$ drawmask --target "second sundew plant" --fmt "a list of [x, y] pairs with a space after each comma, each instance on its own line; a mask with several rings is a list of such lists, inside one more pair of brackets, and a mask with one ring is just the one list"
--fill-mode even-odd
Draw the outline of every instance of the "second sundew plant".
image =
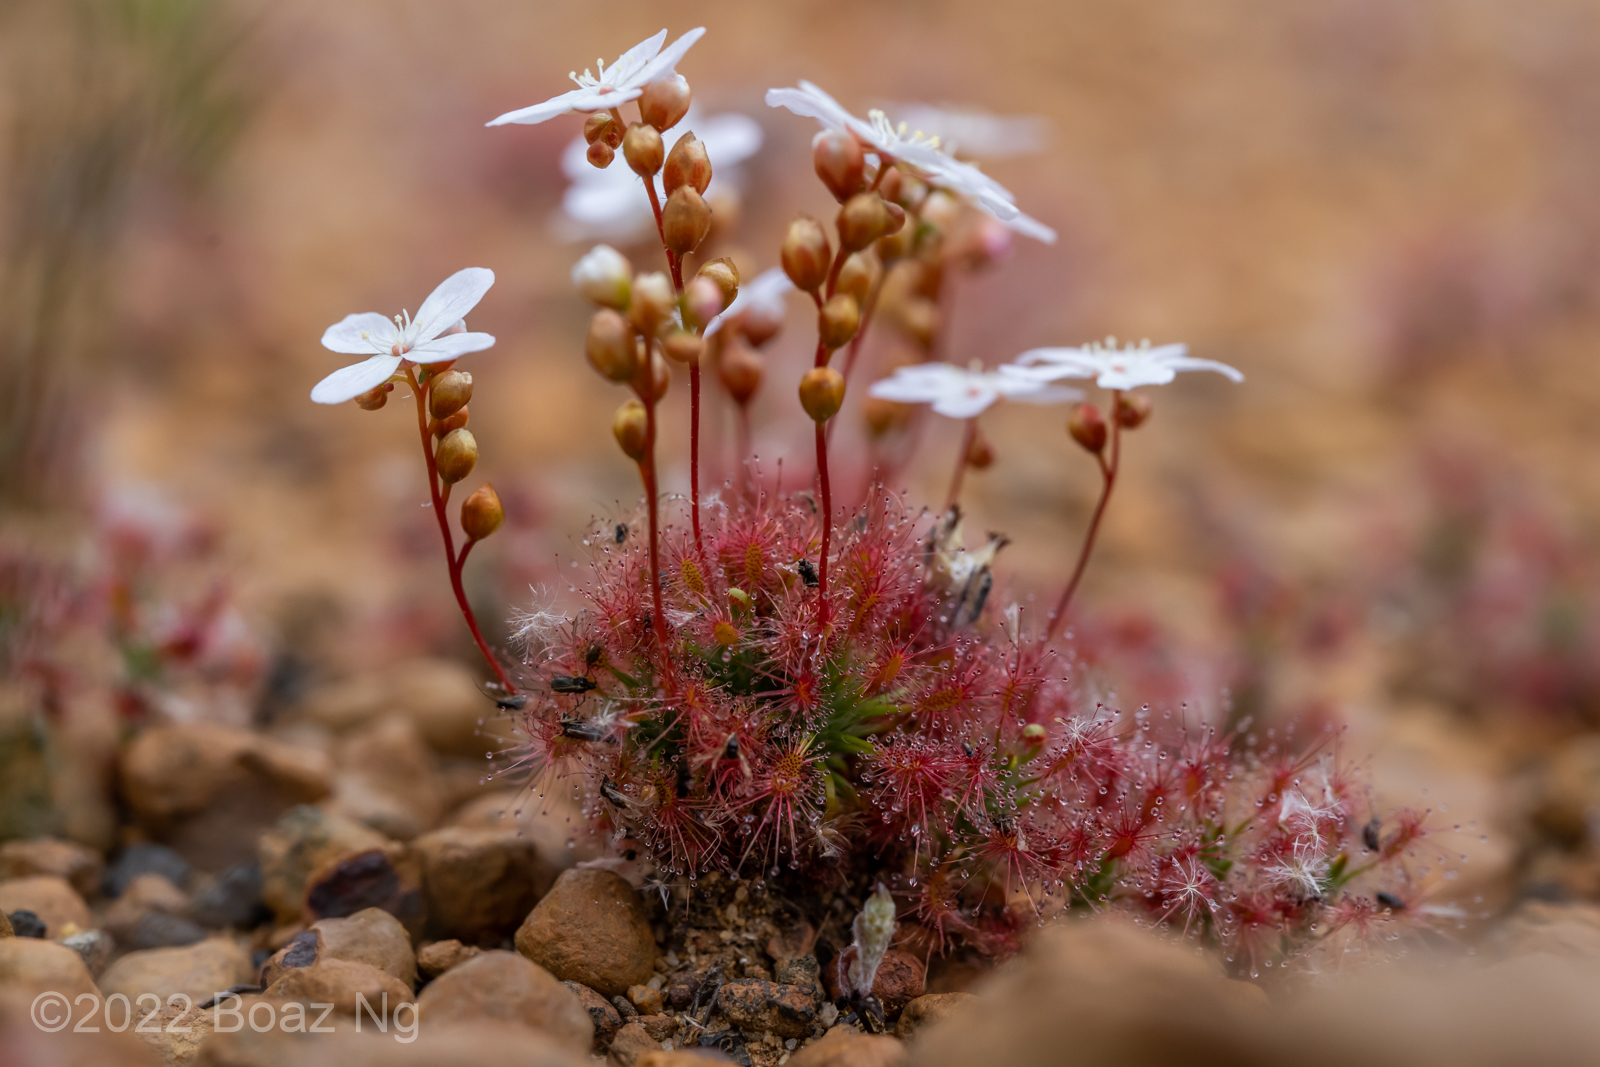
[[[565, 94], [490, 123], [535, 123], [580, 111], [591, 164], [632, 168], [655, 217], [667, 270], [639, 273], [622, 253], [599, 245], [574, 266], [576, 288], [597, 306], [585, 345], [592, 366], [634, 394], [615, 413], [612, 430], [645, 489], [643, 530], [608, 521], [587, 535], [594, 562], [580, 611], [541, 610], [519, 620], [520, 662], [504, 661], [483, 639], [460, 583], [468, 552], [501, 523], [500, 501], [486, 484], [463, 501], [459, 550], [446, 511], [452, 487], [472, 473], [478, 447], [466, 425], [473, 378], [453, 363], [494, 343], [463, 321], [494, 279], [477, 267], [448, 278], [413, 317], [350, 316], [323, 337], [328, 348], [370, 357], [318, 384], [312, 399], [379, 409], [396, 383], [410, 387], [456, 601], [496, 677], [495, 697], [522, 721], [517, 764], [541, 788], [579, 786], [596, 825], [643, 848], [660, 881], [691, 887], [710, 870], [782, 886], [830, 884], [898, 906], [900, 938], [925, 950], [1007, 951], [1024, 925], [1065, 908], [1134, 910], [1153, 922], [1220, 947], [1242, 973], [1317, 951], [1337, 953], [1446, 911], [1426, 901], [1442, 874], [1415, 853], [1425, 818], [1414, 811], [1374, 811], [1361, 779], [1326, 741], [1305, 751], [1218, 732], [1184, 710], [1123, 712], [1086, 703], [1062, 628], [1124, 459], [1124, 435], [1147, 422], [1150, 401], [1130, 390], [1171, 382], [1179, 370], [1237, 371], [1173, 345], [1036, 349], [995, 370], [927, 362], [901, 368], [872, 389], [875, 432], [906, 421], [880, 405], [926, 404], [967, 424], [948, 498], [937, 514], [914, 510], [875, 484], [859, 505], [838, 506], [829, 478], [830, 427], [891, 274], [913, 281], [890, 318], [929, 338], [937, 336], [939, 279], [1009, 230], [1048, 240], [1051, 231], [1019, 212], [1007, 190], [930, 138], [893, 125], [879, 112], [861, 121], [812, 84], [769, 91], [768, 102], [822, 123], [813, 143], [815, 171], [841, 205], [833, 229], [803, 216], [791, 225], [777, 257], [782, 265], [742, 290], [734, 262], [696, 256], [710, 230], [710, 156], [691, 132], [667, 149], [660, 137], [689, 111], [690, 85], [674, 68], [704, 31], [694, 30], [664, 50], [665, 30]], [[966, 549], [959, 500], [962, 472], [993, 461], [975, 420], [994, 400], [1081, 401], [1068, 378], [1089, 379], [1111, 394], [1108, 411], [1079, 402], [1067, 430], [1100, 467], [1103, 491], [1063, 592], [1041, 620], [996, 603], [992, 565], [1005, 539]], [[747, 477], [716, 496], [701, 495], [700, 413], [703, 363], [746, 419], [765, 372], [757, 349], [778, 331], [789, 286], [809, 297], [818, 319], [816, 353], [797, 390], [814, 427], [815, 477], [809, 490], [778, 497]], [[690, 496], [664, 500], [656, 478], [657, 428], [674, 361], [689, 370]]]

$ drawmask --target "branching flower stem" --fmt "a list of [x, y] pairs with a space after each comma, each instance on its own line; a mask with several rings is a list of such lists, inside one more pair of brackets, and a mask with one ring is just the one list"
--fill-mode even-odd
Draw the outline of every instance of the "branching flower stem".
[[517, 691], [485, 641], [464, 590], [462, 579], [462, 568], [474, 542], [469, 540], [457, 555], [446, 509], [451, 486], [446, 485], [441, 489], [428, 422], [427, 393], [432, 378], [426, 383], [418, 381], [414, 366], [406, 366], [404, 372], [416, 401], [420, 436], [427, 469], [432, 506], [442, 537], [452, 589], [470, 632], [481, 653], [506, 695], [514, 695]]
[[1046, 641], [1054, 637], [1066, 615], [1067, 610], [1084, 573], [1117, 478], [1120, 462], [1121, 390], [1112, 390], [1109, 461], [1103, 453], [1095, 455], [1101, 470], [1103, 481], [1101, 494], [1090, 521], [1084, 542], [1071, 577], [1048, 620], [1045, 637]]
[[646, 433], [644, 455], [639, 464], [641, 478], [647, 499], [647, 509], [649, 532], [649, 564], [652, 593], [652, 621], [658, 647], [663, 660], [668, 659], [668, 632], [665, 619], [660, 570], [659, 498], [655, 452], [657, 433], [657, 398], [655, 394], [653, 366], [654, 342], [647, 338], [645, 366], [640, 377], [645, 385], [640, 391], [646, 412]]

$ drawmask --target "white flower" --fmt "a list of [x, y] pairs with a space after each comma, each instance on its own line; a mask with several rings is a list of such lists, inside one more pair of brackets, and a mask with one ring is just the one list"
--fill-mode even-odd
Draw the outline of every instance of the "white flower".
[[781, 322], [785, 314], [787, 294], [794, 289], [793, 283], [781, 268], [770, 268], [750, 282], [740, 286], [733, 302], [707, 325], [703, 335], [710, 337], [719, 331], [724, 323], [745, 312], [762, 314]]
[[940, 149], [940, 138], [913, 131], [905, 122], [894, 125], [882, 111], [872, 110], [865, 121], [848, 112], [829, 95], [811, 82], [802, 80], [797, 88], [768, 89], [765, 99], [769, 106], [786, 108], [799, 115], [816, 119], [824, 126], [849, 131], [882, 158], [906, 164], [931, 184], [967, 198], [986, 212], [1003, 221], [1014, 219], [1020, 214], [1012, 194], [1001, 185], [970, 164], [958, 161]]
[[[558, 235], [568, 240], [603, 239], [627, 241], [654, 235], [655, 221], [646, 195], [639, 187], [640, 177], [624, 163], [616, 162], [604, 169], [596, 168], [587, 161], [588, 143], [580, 135], [568, 144], [562, 155], [561, 168], [571, 183], [563, 194], [561, 209], [552, 223]], [[703, 117], [693, 107], [682, 121], [662, 135], [669, 147], [682, 131], [693, 131], [703, 144], [714, 174], [705, 196], [713, 202], [723, 189], [738, 189], [741, 177], [738, 165], [751, 157], [762, 145], [762, 129], [752, 118], [736, 112]], [[666, 199], [660, 174], [654, 179], [659, 197]]]
[[322, 380], [311, 392], [312, 401], [332, 405], [356, 398], [386, 382], [404, 360], [419, 364], [445, 362], [494, 346], [495, 338], [487, 333], [466, 333], [464, 319], [494, 283], [493, 271], [477, 267], [464, 269], [446, 279], [426, 298], [414, 319], [406, 312], [391, 319], [375, 312], [352, 314], [325, 330], [322, 345], [337, 353], [371, 356], [363, 362], [344, 367]]
[[929, 403], [935, 412], [956, 419], [975, 417], [1002, 398], [1037, 404], [1049, 404], [1081, 399], [1083, 395], [1078, 389], [1046, 385], [1041, 379], [984, 370], [977, 366], [965, 369], [946, 363], [923, 363], [899, 368], [893, 376], [874, 383], [870, 390], [871, 396], [903, 403]]
[[601, 244], [595, 246], [572, 267], [571, 276], [574, 285], [584, 297], [603, 307], [625, 310], [630, 302], [632, 267], [626, 257], [608, 245]]
[[1310, 844], [1298, 842], [1293, 847], [1292, 855], [1280, 857], [1262, 872], [1269, 885], [1284, 887], [1305, 897], [1318, 897], [1322, 891], [1322, 883], [1331, 868], [1329, 862], [1319, 849]]
[[939, 138], [941, 148], [952, 155], [979, 158], [999, 158], [1036, 153], [1043, 149], [1047, 131], [1047, 120], [1039, 116], [997, 116], [981, 110], [913, 104], [896, 105], [892, 109], [909, 127]]
[[685, 33], [663, 51], [662, 47], [667, 35], [667, 29], [630, 49], [608, 68], [597, 59], [598, 75], [585, 69], [582, 75], [572, 72], [569, 76], [578, 88], [531, 106], [503, 114], [485, 125], [492, 126], [510, 123], [537, 124], [571, 112], [594, 112], [607, 110], [639, 98], [647, 84], [674, 73], [676, 64], [705, 31], [703, 27]]
[[1120, 348], [1112, 338], [1104, 344], [1095, 343], [1082, 347], [1043, 348], [1030, 350], [1019, 355], [1013, 365], [1002, 368], [1002, 372], [1014, 377], [1041, 381], [1094, 377], [1099, 387], [1111, 390], [1123, 390], [1172, 382], [1179, 371], [1211, 370], [1238, 382], [1245, 378], [1237, 369], [1217, 361], [1188, 357], [1185, 344], [1170, 344], [1151, 347], [1148, 341]]

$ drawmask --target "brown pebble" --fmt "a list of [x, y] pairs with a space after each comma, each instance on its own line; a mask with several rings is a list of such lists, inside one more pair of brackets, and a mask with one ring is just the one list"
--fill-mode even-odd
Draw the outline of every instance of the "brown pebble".
[[876, 1036], [864, 1034], [849, 1027], [839, 1026], [830, 1030], [819, 1040], [796, 1051], [787, 1062], [786, 1067], [901, 1067], [906, 1061], [905, 1047], [898, 1039], [885, 1035]]
[[767, 1031], [785, 1037], [800, 1037], [805, 1035], [816, 1017], [817, 1001], [811, 990], [758, 979], [742, 979], [724, 983], [718, 995], [718, 1008], [730, 1022], [741, 1030], [758, 1032]]
[[[924, 994], [926, 990], [925, 969], [921, 960], [911, 954], [891, 948], [886, 954], [874, 978], [872, 992], [883, 1006], [886, 1017], [893, 1020], [911, 1000]], [[856, 948], [852, 946], [833, 959], [823, 970], [823, 977], [828, 996], [836, 1001], [841, 995], [841, 975], [847, 972], [856, 955]]]
[[630, 986], [647, 982], [653, 976], [656, 951], [654, 934], [642, 904], [632, 886], [615, 873], [599, 868], [578, 867], [563, 872], [549, 893], [533, 909], [514, 937], [517, 950], [561, 979], [581, 982], [610, 997], [624, 994]]
[[483, 950], [475, 946], [464, 945], [458, 940], [451, 939], [426, 943], [417, 952], [417, 965], [422, 974], [430, 978], [440, 975], [480, 954]]
[[634, 1067], [641, 1057], [653, 1052], [661, 1051], [661, 1044], [650, 1036], [649, 1032], [637, 1020], [629, 1022], [618, 1031], [612, 1040], [606, 1062], [613, 1067]]
[[587, 1052], [593, 1043], [594, 1029], [589, 1012], [571, 989], [517, 953], [498, 950], [485, 952], [438, 977], [423, 990], [418, 1000], [419, 1015], [424, 1027], [439, 1022], [468, 1022], [487, 1020], [519, 1023], [540, 1031], [574, 1051]]
[[645, 985], [632, 985], [627, 992], [627, 998], [635, 1007], [641, 1015], [658, 1015], [664, 1010], [664, 1001], [660, 991]]
[[700, 986], [700, 977], [691, 971], [682, 971], [672, 977], [669, 983], [666, 996], [666, 1004], [673, 1009], [681, 1011], [691, 1007]]
[[573, 992], [588, 1013], [594, 1028], [594, 1042], [592, 1050], [596, 1055], [603, 1055], [613, 1037], [623, 1024], [624, 1020], [616, 1008], [603, 996], [591, 988], [575, 982], [566, 981], [561, 983]]
[[640, 1015], [636, 1021], [658, 1043], [667, 1041], [677, 1035], [680, 1028], [678, 1020], [670, 1015], [660, 1014]]
[[910, 1001], [903, 1010], [895, 1031], [897, 1036], [903, 1041], [907, 1041], [920, 1030], [963, 1010], [970, 1010], [967, 1006], [976, 1001], [977, 997], [970, 993], [953, 992], [947, 993], [926, 994]]

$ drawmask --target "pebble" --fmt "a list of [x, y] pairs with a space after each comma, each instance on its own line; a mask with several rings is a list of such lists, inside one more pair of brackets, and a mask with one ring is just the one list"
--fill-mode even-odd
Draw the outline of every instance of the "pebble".
[[483, 950], [475, 946], [467, 946], [458, 940], [450, 939], [426, 943], [417, 951], [416, 958], [419, 971], [428, 978], [436, 977], [480, 954]]
[[310, 966], [321, 958], [322, 952], [320, 935], [314, 930], [306, 930], [297, 933], [266, 960], [259, 969], [257, 983], [264, 987], [272, 985], [288, 970]]
[[93, 976], [77, 952], [58, 943], [28, 938], [0, 938], [0, 989], [14, 989], [31, 996], [45, 991], [54, 991], [73, 997], [86, 993], [98, 993]]
[[[891, 949], [886, 953], [874, 978], [872, 992], [883, 1006], [886, 1018], [893, 1020], [911, 1000], [924, 994], [926, 987], [925, 969], [922, 961], [915, 956], [897, 949]], [[840, 975], [846, 973], [856, 954], [856, 948], [851, 946], [839, 954], [824, 970], [824, 980], [829, 997], [837, 1001], [841, 994]]]
[[391, 843], [387, 838], [359, 824], [308, 805], [290, 808], [259, 840], [258, 855], [262, 878], [262, 899], [282, 923], [298, 922], [303, 916], [307, 882], [314, 871], [340, 859], [372, 850], [382, 850]]
[[800, 1037], [807, 1033], [817, 1014], [817, 998], [810, 989], [758, 979], [741, 979], [723, 983], [717, 999], [718, 1008], [731, 1024], [747, 1032], [770, 1032], [785, 1037]]
[[607, 1063], [613, 1067], [634, 1067], [642, 1057], [651, 1053], [661, 1051], [661, 1043], [652, 1037], [638, 1020], [633, 1020], [621, 1027], [612, 1039], [607, 1056]]
[[336, 758], [338, 768], [328, 809], [397, 840], [410, 840], [432, 828], [444, 812], [434, 757], [414, 724], [402, 717], [386, 717], [357, 729], [339, 742]]
[[773, 977], [778, 983], [800, 986], [814, 991], [820, 998], [823, 990], [820, 974], [820, 966], [815, 956], [807, 954], [779, 959], [775, 965]]
[[244, 949], [227, 939], [212, 938], [190, 946], [154, 949], [131, 952], [114, 961], [101, 976], [99, 984], [106, 995], [121, 992], [132, 998], [145, 993], [155, 994], [164, 1001], [173, 994], [182, 993], [199, 1003], [232, 986], [249, 982], [253, 975], [250, 956]]
[[512, 933], [553, 885], [558, 872], [542, 861], [535, 845], [512, 830], [472, 829], [446, 827], [418, 837], [411, 848], [420, 861], [429, 935], [439, 938], [454, 938], [468, 944], [499, 945]]
[[309, 693], [299, 709], [303, 715], [338, 733], [355, 729], [381, 716], [396, 716], [410, 721], [430, 748], [443, 755], [482, 759], [483, 753], [497, 747], [498, 737], [509, 737], [508, 724], [497, 718], [493, 704], [481, 693], [471, 672], [451, 660], [412, 660], [379, 674], [361, 676]]
[[0, 939], [14, 937], [16, 933], [8, 915], [4, 912], [0, 910]]
[[192, 915], [197, 922], [213, 928], [252, 928], [267, 920], [271, 914], [262, 900], [262, 872], [259, 860], [251, 859], [231, 866], [215, 877], [204, 881], [195, 891], [192, 903]]
[[547, 895], [533, 909], [514, 937], [517, 950], [561, 979], [581, 982], [608, 996], [622, 995], [632, 985], [646, 983], [653, 974], [656, 946], [650, 922], [636, 891], [623, 878], [609, 871], [592, 868], [574, 868], [563, 872]]
[[903, 1041], [909, 1041], [914, 1034], [928, 1026], [940, 1022], [954, 1013], [971, 1009], [970, 1005], [978, 1000], [973, 994], [960, 992], [926, 994], [915, 998], [903, 1008], [895, 1033]]
[[52, 875], [66, 879], [80, 895], [87, 899], [98, 893], [105, 865], [99, 853], [76, 843], [52, 838], [35, 838], [26, 840], [12, 840], [0, 845], [0, 882], [35, 875]]
[[591, 1015], [577, 994], [544, 969], [513, 952], [497, 950], [484, 953], [442, 974], [425, 988], [417, 1003], [424, 1028], [436, 1022], [468, 1022], [485, 1019], [519, 1023], [543, 1032], [558, 1043], [577, 1052], [587, 1052], [593, 1044], [595, 1029]]
[[79, 954], [92, 974], [97, 977], [104, 971], [116, 950], [116, 942], [110, 934], [103, 930], [91, 930], [63, 939], [61, 944]]
[[[158, 945], [133, 945], [133, 934], [142, 919], [154, 914], [170, 917], [187, 918], [190, 912], [190, 902], [186, 894], [162, 874], [147, 872], [138, 875], [129, 881], [122, 894], [107, 907], [102, 918], [102, 926], [123, 944], [132, 947], [163, 947]], [[201, 938], [191, 938], [188, 944]], [[192, 929], [200, 929], [190, 922]]]
[[345, 918], [323, 919], [313, 924], [311, 930], [320, 935], [322, 958], [336, 958], [369, 964], [391, 975], [409, 989], [416, 983], [417, 963], [407, 931], [394, 916], [378, 908], [368, 908]]
[[[352, 1016], [369, 1010], [380, 1017], [392, 1015], [400, 1005], [414, 1000], [411, 989], [386, 972], [367, 963], [327, 957], [309, 966], [285, 969], [277, 980], [264, 991], [268, 997], [311, 1003], [332, 1003], [336, 1012]], [[362, 1008], [358, 996], [364, 998], [368, 1008]]]
[[54, 941], [86, 930], [92, 927], [88, 905], [66, 879], [55, 875], [35, 875], [0, 882], [0, 910], [9, 914], [22, 910], [31, 912], [46, 925], [48, 938]]
[[207, 1067], [485, 1067], [592, 1067], [589, 1059], [523, 1026], [483, 1021], [471, 1024], [445, 1024], [418, 1027], [413, 1041], [396, 1040], [394, 1034], [377, 1033], [365, 1014], [363, 1031], [357, 1034], [349, 1020], [333, 1034], [300, 1034], [273, 1028], [259, 1034], [246, 1025], [235, 1033], [218, 1032], [206, 1041], [204, 1061]]
[[19, 909], [6, 916], [7, 928], [13, 936], [25, 938], [48, 940], [48, 929], [44, 921], [32, 911], [25, 909]]
[[191, 868], [189, 862], [172, 849], [160, 844], [141, 842], [128, 845], [106, 870], [102, 884], [104, 892], [110, 897], [120, 897], [135, 878], [142, 874], [152, 873], [161, 875], [174, 885], [184, 886], [190, 878]]
[[680, 971], [672, 976], [667, 988], [666, 999], [667, 1005], [675, 1010], [681, 1011], [689, 1009], [692, 1005], [701, 983], [700, 976], [691, 971]]
[[312, 872], [307, 881], [305, 896], [305, 915], [308, 920], [345, 917], [370, 907], [380, 908], [397, 917], [412, 936], [420, 935], [425, 915], [425, 906], [416, 859], [397, 845], [390, 848], [373, 850], [338, 859]]
[[207, 932], [189, 919], [156, 912], [150, 912], [140, 917], [130, 930], [121, 939], [121, 945], [130, 950], [135, 950], [190, 945], [205, 940]]
[[[867, 1035], [848, 1027], [837, 1027], [830, 1030], [819, 1040], [793, 1053], [787, 1061], [787, 1067], [900, 1067], [908, 1061], [905, 1047], [898, 1039], [885, 1035]], [[970, 1062], [985, 1063], [1005, 1063], [1009, 1061], [994, 1059], [981, 1059]]]
[[640, 1015], [651, 1015], [660, 1014], [664, 1008], [663, 997], [659, 991], [647, 985], [634, 985], [629, 987], [626, 994], [627, 998], [634, 1006]]
[[561, 983], [572, 991], [588, 1013], [594, 1029], [594, 1039], [591, 1051], [602, 1056], [613, 1037], [623, 1024], [623, 1019], [617, 1009], [599, 993], [591, 988], [576, 982], [565, 981]]
[[680, 1025], [677, 1019], [669, 1015], [657, 1013], [658, 1014], [642, 1014], [635, 1020], [657, 1043], [664, 1043], [677, 1035]]

